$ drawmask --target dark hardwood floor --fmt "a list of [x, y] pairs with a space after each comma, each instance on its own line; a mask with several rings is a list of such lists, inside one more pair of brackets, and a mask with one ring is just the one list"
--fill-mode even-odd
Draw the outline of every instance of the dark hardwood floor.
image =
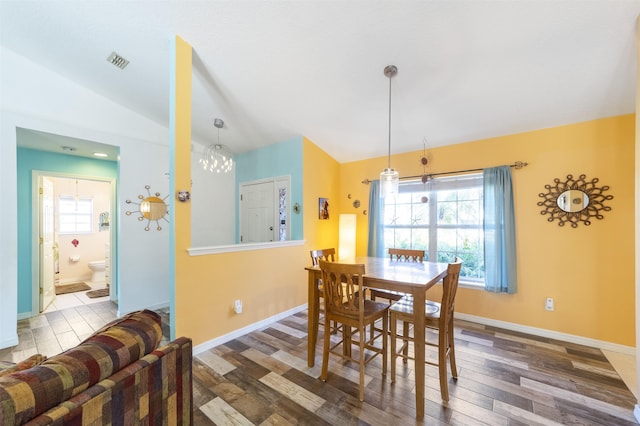
[[[419, 424], [442, 425], [637, 425], [633, 413], [635, 398], [599, 349], [458, 321], [456, 325], [456, 356], [459, 372], [458, 381], [449, 380], [450, 402], [444, 403], [440, 397], [437, 368], [427, 365], [426, 416], [421, 420], [415, 419], [415, 399], [412, 361], [405, 365], [398, 359], [398, 375], [395, 384], [381, 374], [381, 359], [375, 359], [367, 367], [367, 383], [364, 403], [358, 400], [358, 364], [345, 363], [337, 357], [330, 357], [328, 381], [324, 383], [319, 379], [322, 357], [322, 326], [320, 330], [315, 368], [306, 368], [307, 316], [305, 311], [197, 355], [193, 363], [194, 385], [194, 416], [196, 425], [408, 425]], [[435, 359], [435, 351], [428, 354]]]

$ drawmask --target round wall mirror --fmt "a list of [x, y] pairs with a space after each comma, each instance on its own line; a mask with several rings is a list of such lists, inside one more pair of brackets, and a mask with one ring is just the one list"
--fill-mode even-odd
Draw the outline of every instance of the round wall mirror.
[[160, 193], [156, 192], [153, 196], [150, 192], [150, 186], [146, 184], [145, 188], [147, 192], [147, 196], [142, 195], [138, 195], [139, 203], [134, 202], [128, 199], [126, 201], [127, 204], [131, 204], [138, 205], [138, 210], [134, 211], [127, 211], [124, 213], [128, 216], [134, 213], [139, 213], [138, 220], [141, 221], [147, 220], [145, 231], [150, 231], [150, 224], [152, 221], [156, 222], [156, 228], [159, 232], [162, 228], [159, 221], [163, 219], [168, 222], [167, 216], [168, 214], [168, 207], [164, 199], [160, 198]]
[[164, 201], [159, 198], [154, 196], [150, 196], [143, 199], [140, 205], [140, 211], [142, 215], [145, 219], [154, 220], [158, 220], [162, 218], [167, 212], [167, 207]]
[[580, 190], [568, 190], [563, 192], [558, 196], [557, 200], [557, 204], [560, 209], [566, 212], [573, 212], [573, 213], [581, 211], [589, 205], [589, 199], [588, 195], [584, 192]]
[[598, 186], [599, 178], [594, 178], [588, 181], [585, 174], [580, 175], [576, 180], [570, 173], [564, 181], [556, 178], [552, 185], [545, 185], [546, 192], [537, 194], [543, 199], [536, 204], [543, 208], [540, 213], [547, 216], [549, 223], [557, 220], [560, 227], [569, 224], [575, 229], [581, 221], [585, 225], [590, 225], [593, 218], [600, 220], [605, 217], [601, 213], [611, 211], [611, 206], [604, 205], [606, 201], [613, 199], [613, 195], [605, 195], [604, 192], [609, 190], [609, 186]]

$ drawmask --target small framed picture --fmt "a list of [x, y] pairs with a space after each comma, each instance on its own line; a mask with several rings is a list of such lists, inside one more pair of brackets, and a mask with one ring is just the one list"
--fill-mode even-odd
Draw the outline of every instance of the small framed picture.
[[329, 203], [327, 198], [319, 198], [319, 219], [321, 220], [325, 220], [329, 219]]

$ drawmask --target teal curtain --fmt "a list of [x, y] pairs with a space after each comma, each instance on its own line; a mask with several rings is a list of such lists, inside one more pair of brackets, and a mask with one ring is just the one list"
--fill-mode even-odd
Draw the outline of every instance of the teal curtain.
[[484, 190], [484, 251], [485, 273], [485, 287], [487, 291], [513, 294], [517, 290], [515, 221], [511, 171], [508, 165], [483, 170]]
[[370, 181], [370, 189], [368, 215], [369, 220], [368, 227], [369, 231], [368, 240], [368, 256], [373, 257], [385, 257], [384, 250], [384, 231], [383, 227], [384, 209], [384, 203], [380, 196], [380, 185], [379, 180]]

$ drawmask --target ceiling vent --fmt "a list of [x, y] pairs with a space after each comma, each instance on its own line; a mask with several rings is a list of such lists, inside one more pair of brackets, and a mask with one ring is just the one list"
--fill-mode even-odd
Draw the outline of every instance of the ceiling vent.
[[117, 52], [112, 52], [107, 59], [107, 61], [111, 63], [117, 67], [121, 69], [123, 69], [128, 65], [129, 61], [124, 58], [116, 53]]

